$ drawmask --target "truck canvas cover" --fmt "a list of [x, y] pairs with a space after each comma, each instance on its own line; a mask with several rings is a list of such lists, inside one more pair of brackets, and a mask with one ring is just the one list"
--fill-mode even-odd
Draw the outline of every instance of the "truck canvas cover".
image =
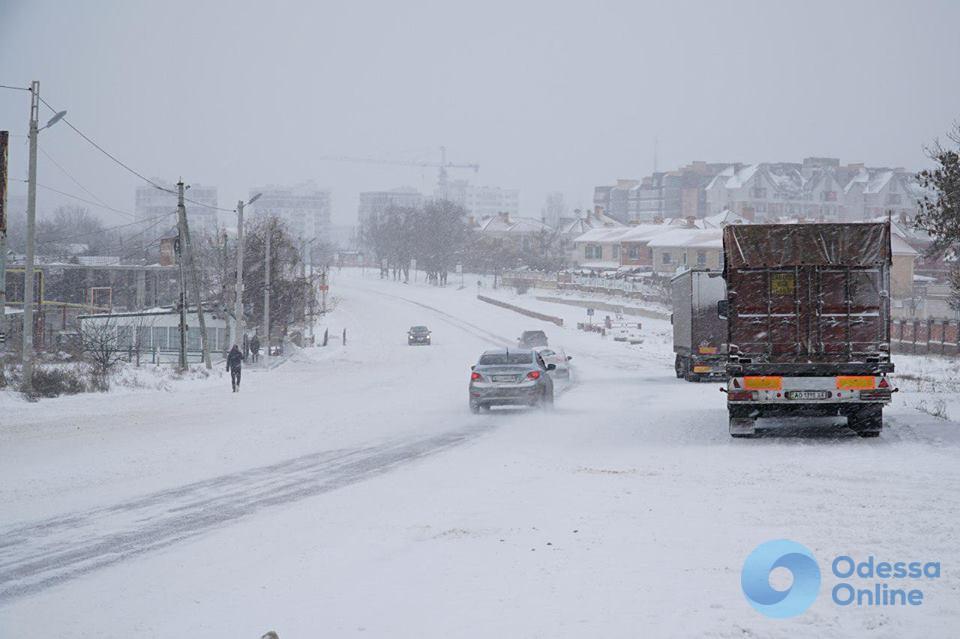
[[730, 349], [753, 363], [833, 364], [858, 362], [867, 363], [876, 362], [889, 352], [889, 271], [891, 260], [890, 229], [887, 223], [837, 223], [826, 224], [729, 225], [723, 231], [725, 267], [724, 274], [727, 284]]
[[823, 224], [727, 225], [723, 231], [723, 239], [726, 268], [739, 269], [813, 265], [855, 267], [875, 267], [891, 263], [890, 229], [886, 223], [833, 223]]

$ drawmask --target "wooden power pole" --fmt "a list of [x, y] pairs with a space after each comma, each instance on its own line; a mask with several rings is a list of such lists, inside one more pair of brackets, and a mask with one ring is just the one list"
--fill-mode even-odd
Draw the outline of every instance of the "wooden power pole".
[[205, 323], [205, 318], [202, 306], [202, 297], [199, 274], [194, 257], [184, 203], [184, 186], [182, 179], [178, 184], [178, 221], [181, 231], [180, 235], [184, 245], [181, 250], [185, 252], [187, 266], [191, 273], [192, 286], [194, 290], [194, 298], [197, 309], [201, 348], [206, 369], [211, 369], [212, 365]]

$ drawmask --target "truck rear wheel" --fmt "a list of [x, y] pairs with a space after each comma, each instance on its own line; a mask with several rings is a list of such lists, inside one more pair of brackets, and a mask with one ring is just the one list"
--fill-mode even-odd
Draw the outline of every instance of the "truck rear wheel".
[[684, 360], [678, 353], [675, 360], [675, 368], [676, 378], [681, 379], [685, 377], [684, 368], [683, 364]]
[[867, 405], [862, 407], [854, 413], [848, 416], [848, 426], [856, 432], [860, 437], [878, 437], [882, 429], [882, 405]]

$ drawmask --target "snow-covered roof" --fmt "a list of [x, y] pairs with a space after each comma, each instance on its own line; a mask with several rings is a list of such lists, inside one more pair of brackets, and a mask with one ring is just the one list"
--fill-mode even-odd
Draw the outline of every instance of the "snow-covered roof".
[[586, 216], [577, 218], [564, 224], [561, 228], [561, 232], [565, 235], [579, 235], [589, 230], [597, 228], [621, 228], [626, 225], [602, 212], [598, 213], [592, 212]]
[[894, 172], [890, 170], [886, 170], [884, 171], [880, 171], [873, 175], [864, 189], [864, 194], [875, 194], [881, 192], [894, 176]]
[[728, 224], [744, 224], [749, 223], [749, 220], [735, 213], [729, 209], [725, 209], [720, 213], [703, 218], [703, 228], [721, 228]]
[[510, 217], [502, 215], [496, 215], [482, 220], [479, 224], [479, 231], [487, 233], [491, 232], [510, 233], [535, 233], [546, 230], [552, 230], [552, 228], [543, 221], [527, 217]]
[[648, 241], [648, 246], [659, 248], [678, 248], [683, 247], [706, 248], [718, 248], [722, 246], [722, 233], [720, 229], [677, 229], [657, 236]]
[[675, 230], [668, 226], [661, 224], [644, 224], [631, 227], [620, 237], [620, 242], [639, 242], [646, 241], [653, 237]]
[[619, 241], [621, 237], [631, 229], [628, 227], [620, 227], [618, 228], [597, 228], [587, 231], [574, 239], [574, 243], [595, 242], [610, 242]]
[[891, 231], [891, 249], [893, 255], [898, 255], [915, 256], [920, 253], [915, 249], [902, 237], [895, 232]]

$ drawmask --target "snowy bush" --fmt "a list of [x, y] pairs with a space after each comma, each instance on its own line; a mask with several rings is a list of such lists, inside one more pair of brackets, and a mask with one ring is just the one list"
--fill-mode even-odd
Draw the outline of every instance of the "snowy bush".
[[63, 395], [70, 395], [85, 392], [91, 387], [90, 377], [81, 366], [52, 366], [50, 367], [38, 367], [34, 369], [32, 377], [33, 390], [37, 395], [48, 398]]

